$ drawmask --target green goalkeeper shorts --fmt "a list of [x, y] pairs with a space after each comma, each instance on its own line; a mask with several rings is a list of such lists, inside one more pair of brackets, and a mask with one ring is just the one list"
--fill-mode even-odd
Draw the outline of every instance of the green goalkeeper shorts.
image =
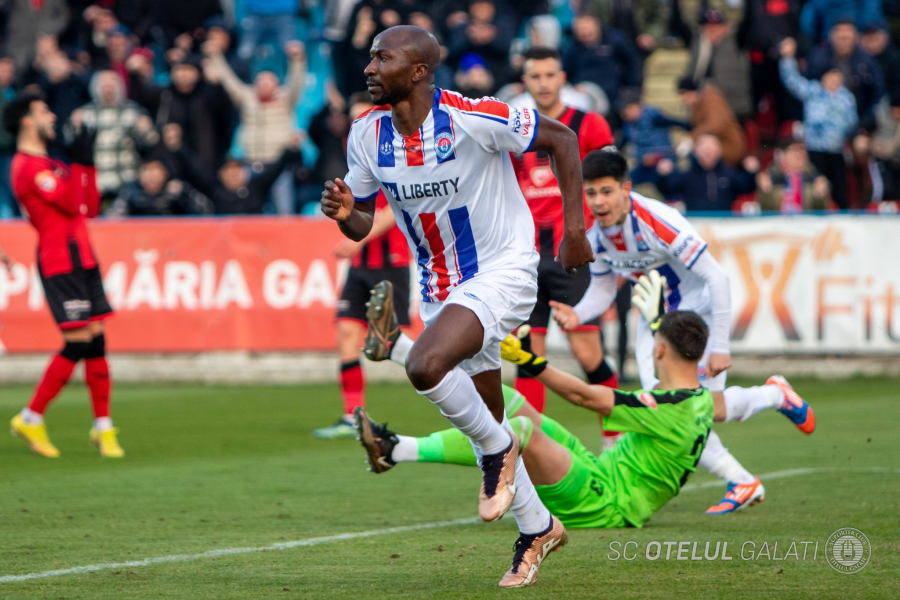
[[610, 528], [627, 526], [626, 521], [616, 509], [615, 502], [615, 495], [607, 482], [607, 475], [598, 465], [595, 458], [574, 435], [569, 434], [565, 440], [557, 440], [569, 450], [572, 460], [571, 468], [565, 477], [558, 483], [551, 485], [535, 486], [538, 495], [551, 514], [557, 517], [567, 528]]

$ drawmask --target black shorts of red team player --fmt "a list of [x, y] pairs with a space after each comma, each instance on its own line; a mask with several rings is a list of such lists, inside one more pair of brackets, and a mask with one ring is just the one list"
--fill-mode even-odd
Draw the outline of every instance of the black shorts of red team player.
[[[540, 261], [538, 267], [538, 287], [536, 303], [528, 322], [534, 332], [540, 334], [546, 333], [551, 313], [550, 301], [554, 301], [572, 306], [576, 305], [583, 297], [590, 283], [591, 276], [587, 265], [580, 267], [574, 275], [568, 274], [559, 262], [554, 261], [556, 250], [553, 246], [553, 231], [549, 229], [540, 229], [538, 233], [540, 244]], [[578, 325], [575, 331], [599, 331], [599, 318]]]
[[387, 267], [376, 269], [350, 267], [347, 277], [338, 305], [337, 319], [349, 319], [367, 323], [365, 305], [369, 300], [371, 292], [375, 285], [383, 279], [392, 282], [394, 295], [394, 305], [399, 325], [404, 327], [410, 325], [409, 307], [410, 283], [410, 272], [408, 267]]
[[69, 249], [72, 262], [72, 270], [68, 273], [45, 277], [38, 258], [37, 264], [46, 300], [51, 312], [59, 327], [63, 331], [87, 326], [92, 321], [98, 321], [110, 316], [113, 312], [105, 293], [99, 268], [83, 269], [78, 250], [74, 244], [70, 244]]

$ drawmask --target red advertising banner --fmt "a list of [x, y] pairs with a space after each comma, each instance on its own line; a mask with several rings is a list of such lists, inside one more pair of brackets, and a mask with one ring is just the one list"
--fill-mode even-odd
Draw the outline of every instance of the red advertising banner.
[[[108, 344], [112, 352], [189, 352], [219, 350], [278, 351], [334, 349], [334, 313], [346, 267], [331, 253], [342, 237], [333, 222], [299, 217], [243, 217], [239, 218], [187, 218], [98, 220], [89, 224], [93, 245], [99, 260], [108, 297], [116, 312], [107, 327]], [[58, 350], [62, 340], [46, 305], [35, 265], [36, 234], [26, 222], [0, 223], [0, 243], [17, 263], [9, 272], [0, 265], [0, 349], [10, 353]]]

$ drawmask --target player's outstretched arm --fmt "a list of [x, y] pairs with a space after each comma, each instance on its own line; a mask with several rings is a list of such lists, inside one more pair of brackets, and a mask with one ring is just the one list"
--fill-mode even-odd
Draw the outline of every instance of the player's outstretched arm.
[[574, 273], [576, 268], [592, 262], [594, 256], [586, 236], [584, 216], [583, 186], [578, 138], [572, 130], [553, 119], [542, 116], [533, 149], [545, 151], [550, 155], [551, 167], [558, 180], [563, 202], [564, 214], [564, 235], [560, 244], [558, 260], [569, 273]]
[[374, 196], [369, 200], [357, 202], [347, 184], [339, 178], [332, 181], [326, 181], [321, 200], [321, 209], [324, 215], [338, 222], [339, 228], [345, 236], [354, 241], [361, 241], [368, 235], [372, 228], [374, 219], [376, 200]]
[[571, 403], [605, 415], [609, 415], [614, 405], [614, 398], [612, 389], [597, 385], [591, 385], [572, 375], [550, 366], [545, 358], [522, 349], [521, 340], [511, 334], [501, 344], [501, 357], [520, 366], [527, 373], [537, 378], [540, 382]]

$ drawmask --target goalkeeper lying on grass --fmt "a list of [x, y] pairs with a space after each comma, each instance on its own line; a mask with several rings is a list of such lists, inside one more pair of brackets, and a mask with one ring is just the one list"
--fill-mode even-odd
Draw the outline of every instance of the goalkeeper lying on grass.
[[[710, 392], [699, 384], [697, 366], [707, 343], [708, 327], [695, 312], [678, 311], [662, 314], [661, 294], [664, 283], [654, 271], [650, 278], [643, 277], [636, 289], [635, 302], [655, 331], [653, 357], [661, 389], [628, 393], [586, 383], [549, 365], [545, 359], [522, 350], [518, 339], [511, 336], [503, 343], [503, 358], [522, 366], [555, 392], [570, 402], [602, 414], [604, 428], [627, 433], [613, 448], [595, 457], [578, 439], [553, 419], [538, 413], [513, 389], [505, 386], [506, 412], [521, 443], [523, 460], [543, 503], [567, 527], [640, 527], [659, 509], [678, 493], [696, 467], [713, 421], [713, 400]], [[372, 471], [382, 473], [400, 462], [436, 462], [476, 466], [475, 455], [466, 437], [453, 428], [424, 438], [399, 436], [371, 420], [361, 407], [355, 413], [360, 440], [368, 453]]]

